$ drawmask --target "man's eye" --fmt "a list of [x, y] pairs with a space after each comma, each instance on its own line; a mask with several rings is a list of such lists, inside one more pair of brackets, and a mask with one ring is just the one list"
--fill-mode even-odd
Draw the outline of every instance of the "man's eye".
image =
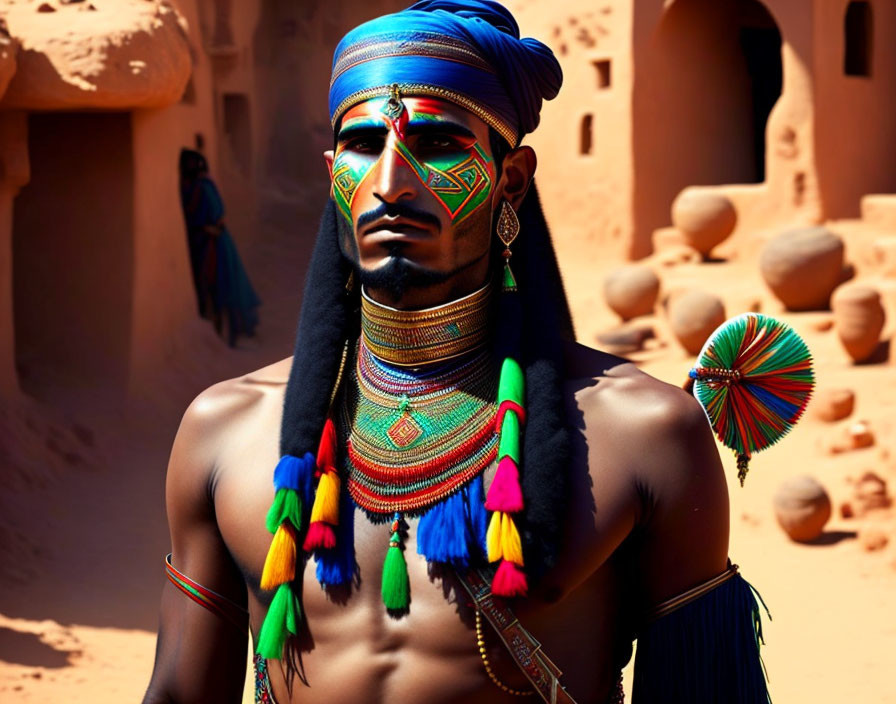
[[425, 150], [456, 150], [462, 148], [455, 138], [445, 135], [430, 135], [421, 137], [418, 143], [419, 148]]
[[345, 144], [344, 149], [356, 152], [370, 154], [378, 153], [382, 150], [384, 142], [383, 138], [379, 137], [359, 137], [351, 139]]

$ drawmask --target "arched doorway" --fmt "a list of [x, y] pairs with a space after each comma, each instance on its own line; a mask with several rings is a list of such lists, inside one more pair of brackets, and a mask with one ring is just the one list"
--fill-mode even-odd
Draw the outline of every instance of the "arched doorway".
[[765, 178], [765, 133], [769, 114], [782, 90], [781, 34], [770, 12], [757, 0], [677, 0], [665, 11], [650, 42], [636, 68], [634, 104], [634, 133], [636, 238], [641, 238], [641, 255], [649, 251], [649, 237], [654, 229], [668, 224], [670, 205], [677, 194], [688, 185], [762, 182]]
[[134, 187], [131, 118], [130, 113], [32, 113], [28, 120], [28, 143], [31, 178], [13, 203], [13, 283], [16, 365], [22, 390], [44, 401], [63, 403], [77, 398], [98, 397], [102, 400], [113, 400], [126, 392], [132, 321]]

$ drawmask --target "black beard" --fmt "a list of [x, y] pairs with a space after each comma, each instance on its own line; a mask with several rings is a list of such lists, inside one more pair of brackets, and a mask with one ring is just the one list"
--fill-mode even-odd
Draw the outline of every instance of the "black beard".
[[399, 243], [394, 243], [389, 249], [389, 259], [386, 264], [371, 270], [361, 268], [355, 262], [355, 271], [362, 286], [368, 290], [382, 290], [393, 300], [400, 300], [409, 289], [426, 288], [442, 283], [456, 274], [460, 269], [447, 272], [435, 271], [419, 265], [405, 258], [402, 253], [403, 246]]
[[[398, 242], [391, 243], [387, 248], [389, 257], [387, 263], [372, 270], [360, 268], [360, 257], [353, 227], [340, 213], [336, 215], [339, 244], [341, 252], [351, 263], [359, 282], [368, 290], [382, 290], [393, 300], [399, 300], [410, 290], [430, 287], [444, 282], [476, 264], [490, 253], [488, 247], [482, 254], [450, 271], [439, 271], [427, 268], [409, 260], [404, 255], [405, 244]], [[391, 205], [387, 206], [383, 205], [371, 214], [363, 216], [370, 222], [384, 214], [406, 214], [419, 220], [426, 214], [406, 207]], [[470, 218], [459, 226], [455, 234], [455, 240], [462, 239], [481, 227], [488, 227], [490, 216], [483, 218]]]

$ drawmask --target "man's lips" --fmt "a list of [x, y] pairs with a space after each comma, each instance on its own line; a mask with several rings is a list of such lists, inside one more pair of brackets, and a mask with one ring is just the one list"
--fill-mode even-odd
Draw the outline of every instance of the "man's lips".
[[431, 227], [423, 225], [413, 221], [401, 218], [381, 220], [372, 224], [363, 231], [362, 238], [373, 243], [380, 241], [400, 239], [418, 240], [431, 238], [433, 234]]

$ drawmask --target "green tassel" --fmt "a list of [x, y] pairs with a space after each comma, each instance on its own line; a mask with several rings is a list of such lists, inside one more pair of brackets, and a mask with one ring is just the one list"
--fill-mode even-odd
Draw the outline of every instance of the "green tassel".
[[281, 659], [286, 638], [290, 632], [294, 635], [298, 633], [298, 625], [301, 613], [299, 604], [288, 582], [279, 586], [270, 605], [258, 635], [256, 650], [257, 654], [267, 659]]
[[514, 292], [518, 290], [517, 283], [508, 261], [506, 262], [504, 267], [503, 276], [503, 290], [506, 292]]
[[510, 356], [504, 359], [499, 379], [499, 387], [497, 400], [499, 404], [504, 401], [509, 400], [514, 402], [521, 406], [524, 406], [524, 378], [522, 370], [518, 362]]
[[509, 457], [519, 466], [520, 462], [520, 426], [518, 416], [513, 412], [509, 412], [504, 415], [499, 436], [498, 458]]
[[289, 519], [296, 529], [300, 531], [301, 525], [302, 503], [300, 498], [298, 492], [292, 489], [282, 488], [276, 492], [274, 500], [267, 514], [266, 521], [266, 527], [271, 534], [275, 533], [280, 525], [284, 520]]
[[397, 532], [392, 535], [384, 563], [381, 587], [382, 600], [389, 611], [404, 612], [408, 610], [410, 599], [409, 577], [407, 571], [407, 566], [403, 551], [400, 545], [400, 537]]

